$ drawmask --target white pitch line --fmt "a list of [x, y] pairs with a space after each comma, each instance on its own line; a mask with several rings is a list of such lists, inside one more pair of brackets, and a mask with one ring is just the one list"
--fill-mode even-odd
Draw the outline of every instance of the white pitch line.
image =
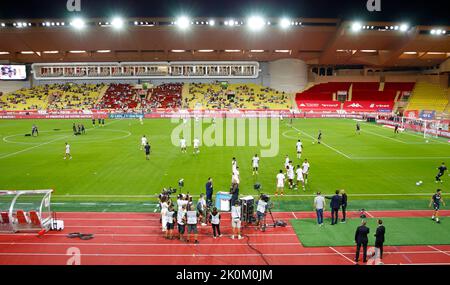
[[347, 257], [342, 253], [332, 247], [328, 247], [336, 253], [345, 258], [345, 259], [353, 264], [356, 264], [355, 261], [354, 261]]
[[373, 135], [387, 139], [389, 139], [400, 143], [407, 144], [409, 143], [393, 138], [389, 137], [379, 134], [369, 131], [366, 130], [362, 130], [362, 132], [368, 133]]
[[291, 212], [295, 219], [298, 219], [294, 212]]
[[374, 218], [374, 216], [367, 211], [364, 213], [368, 213], [367, 214], [370, 218]]
[[449, 159], [450, 157], [354, 157], [351, 159], [356, 160], [434, 160], [445, 159]]
[[53, 143], [54, 142], [68, 138], [70, 136], [66, 136], [64, 137], [55, 139], [44, 143], [40, 144], [15, 152], [2, 156], [0, 156], [0, 159], [2, 159], [16, 155], [21, 153], [26, 152], [33, 149], [49, 144]]
[[[348, 159], [352, 159], [352, 158], [344, 153], [329, 145], [325, 143], [321, 142], [321, 144], [328, 148], [345, 157]], [[293, 126], [291, 127], [293, 128], [299, 132], [315, 140], [315, 138], [308, 134], [300, 130]]]

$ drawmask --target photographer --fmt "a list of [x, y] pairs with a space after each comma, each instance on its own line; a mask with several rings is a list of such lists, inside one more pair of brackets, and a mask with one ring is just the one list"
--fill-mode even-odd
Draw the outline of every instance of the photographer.
[[243, 237], [241, 235], [241, 207], [238, 200], [236, 200], [233, 205], [231, 211], [231, 215], [232, 229], [233, 233], [232, 234], [231, 239], [235, 239], [235, 235], [237, 234], [238, 235], [238, 239], [243, 239]]
[[169, 202], [168, 204], [169, 199], [168, 196], [162, 196], [161, 199], [161, 219], [162, 231], [165, 232], [167, 231], [167, 213], [169, 206]]
[[[267, 212], [269, 198], [267, 195], [263, 194], [261, 194], [260, 198], [257, 204], [257, 220], [256, 227], [259, 227], [260, 230], [264, 231], [265, 227], [264, 220], [265, 222], [266, 210]], [[263, 223], [260, 222], [263, 221]]]
[[197, 204], [197, 210], [199, 214], [199, 218], [202, 226], [206, 226], [207, 212], [207, 203], [204, 197], [204, 194], [200, 194], [200, 198]]

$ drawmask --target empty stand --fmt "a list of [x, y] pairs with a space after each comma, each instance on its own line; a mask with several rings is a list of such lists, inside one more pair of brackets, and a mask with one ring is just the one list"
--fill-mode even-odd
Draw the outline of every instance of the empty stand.
[[439, 85], [425, 82], [418, 82], [414, 90], [411, 98], [407, 107], [407, 110], [434, 110], [438, 112], [443, 112], [446, 108], [449, 103], [448, 93], [448, 89], [443, 88]]

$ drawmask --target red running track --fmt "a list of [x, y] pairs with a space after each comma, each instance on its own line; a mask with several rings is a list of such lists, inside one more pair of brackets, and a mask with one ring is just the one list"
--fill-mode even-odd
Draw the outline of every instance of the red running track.
[[[189, 244], [175, 240], [167, 240], [163, 238], [160, 227], [158, 214], [148, 213], [60, 213], [59, 217], [65, 221], [66, 229], [61, 232], [50, 232], [40, 238], [31, 233], [0, 234], [0, 265], [60, 265], [71, 264], [96, 265], [241, 265], [353, 265], [354, 247], [303, 247], [290, 224], [284, 228], [268, 228], [264, 234], [252, 227], [244, 228], [245, 240], [232, 240], [229, 215], [223, 215], [221, 229], [224, 236], [213, 240], [210, 226], [199, 227], [199, 245]], [[450, 244], [440, 246], [416, 246], [386, 247], [383, 262], [387, 264], [450, 264]], [[372, 217], [429, 217], [431, 211], [372, 211], [367, 214]], [[316, 214], [309, 212], [274, 213], [275, 219], [287, 220], [301, 218], [314, 218]], [[96, 236], [91, 240], [70, 239], [65, 236], [72, 232], [92, 233]], [[450, 216], [450, 211], [441, 211], [441, 216]], [[358, 213], [351, 212], [349, 217], [358, 217]]]

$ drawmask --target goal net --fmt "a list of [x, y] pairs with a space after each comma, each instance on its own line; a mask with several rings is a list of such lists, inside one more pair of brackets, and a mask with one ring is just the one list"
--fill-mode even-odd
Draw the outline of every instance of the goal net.
[[0, 190], [0, 232], [38, 232], [44, 229], [49, 230], [52, 222], [51, 201], [51, 195], [54, 190], [34, 190], [16, 191]]
[[424, 138], [436, 138], [438, 137], [443, 125], [440, 120], [428, 120], [418, 119], [406, 118], [402, 118], [401, 125], [402, 129], [411, 130], [420, 133], [422, 133]]

